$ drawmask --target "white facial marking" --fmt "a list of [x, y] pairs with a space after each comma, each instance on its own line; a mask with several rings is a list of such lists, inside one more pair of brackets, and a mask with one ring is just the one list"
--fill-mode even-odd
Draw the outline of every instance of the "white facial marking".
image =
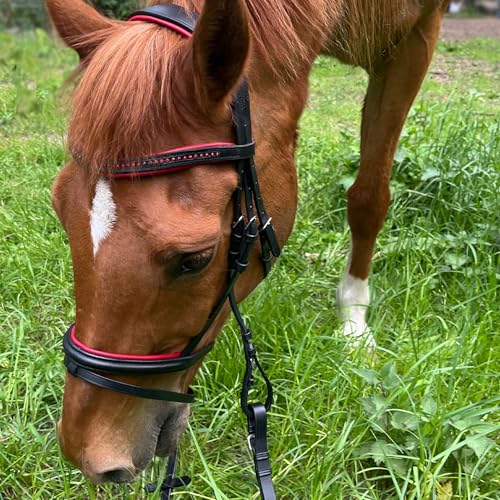
[[373, 349], [375, 346], [375, 341], [366, 324], [366, 312], [370, 302], [368, 279], [363, 280], [351, 275], [348, 271], [351, 259], [349, 259], [349, 263], [346, 271], [337, 289], [337, 303], [343, 323], [343, 331], [344, 335], [352, 337], [357, 344], [364, 340], [366, 348]]
[[94, 256], [97, 255], [100, 245], [110, 234], [116, 221], [116, 207], [110, 185], [108, 181], [101, 179], [96, 184], [95, 194], [90, 215], [90, 222]]

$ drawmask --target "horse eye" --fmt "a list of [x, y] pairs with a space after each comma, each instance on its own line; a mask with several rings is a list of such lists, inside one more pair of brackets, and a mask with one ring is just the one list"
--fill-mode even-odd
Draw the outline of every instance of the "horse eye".
[[185, 254], [181, 259], [179, 265], [179, 274], [192, 274], [199, 273], [209, 265], [213, 258], [214, 254], [214, 249], [210, 249], [202, 252], [197, 253]]

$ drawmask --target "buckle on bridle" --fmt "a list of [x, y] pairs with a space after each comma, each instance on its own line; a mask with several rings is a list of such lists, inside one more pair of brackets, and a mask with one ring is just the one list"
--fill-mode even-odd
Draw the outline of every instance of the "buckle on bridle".
[[[258, 237], [258, 233], [257, 226], [256, 227], [257, 216], [253, 216], [248, 222], [245, 227], [245, 235], [244, 233], [245, 238], [249, 241], [253, 241]], [[253, 230], [253, 232], [249, 231]]]
[[235, 230], [240, 224], [244, 223], [244, 217], [245, 216], [241, 215], [240, 216], [237, 220], [233, 221], [232, 225], [232, 229]]
[[253, 453], [254, 449], [255, 435], [256, 434], [252, 433], [248, 435], [247, 440], [249, 451]]
[[271, 225], [272, 221], [272, 217], [269, 217], [265, 223], [260, 229], [260, 231], [264, 231]]
[[279, 257], [281, 253], [281, 249], [277, 239], [276, 234], [274, 228], [272, 224], [272, 217], [269, 217], [265, 222], [259, 229], [260, 236], [261, 238], [261, 242], [267, 244], [270, 251], [275, 258]]

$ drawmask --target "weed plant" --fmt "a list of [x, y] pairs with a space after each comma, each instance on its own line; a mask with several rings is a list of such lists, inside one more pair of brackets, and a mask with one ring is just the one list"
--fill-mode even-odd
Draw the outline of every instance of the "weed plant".
[[[450, 43], [439, 47], [438, 65], [451, 61], [445, 83], [432, 78], [443, 70], [435, 65], [410, 114], [395, 161], [392, 207], [378, 244], [371, 281], [373, 301], [368, 320], [379, 345], [373, 357], [362, 348], [353, 349], [341, 334], [334, 306], [336, 286], [345, 264], [349, 238], [345, 220], [345, 191], [354, 178], [359, 160], [359, 115], [366, 79], [362, 72], [320, 57], [314, 67], [309, 107], [302, 120], [297, 162], [300, 176], [300, 207], [295, 232], [270, 278], [245, 303], [244, 309], [254, 330], [256, 341], [276, 390], [276, 402], [270, 418], [270, 442], [277, 490], [281, 499], [498, 499], [500, 473], [498, 440], [499, 369], [500, 179], [499, 72], [472, 71], [466, 63], [468, 49], [474, 52], [475, 61], [498, 65], [499, 41], [459, 43], [450, 54]], [[70, 255], [66, 239], [50, 206], [50, 185], [65, 157], [66, 112], [61, 85], [77, 61], [71, 52], [57, 48], [42, 31], [28, 37], [0, 36], [0, 498], [61, 499], [144, 498], [143, 485], [164, 470], [158, 461], [134, 485], [95, 488], [60, 457], [54, 428], [60, 413], [64, 379], [60, 336], [74, 316]], [[256, 499], [257, 494], [238, 401], [243, 368], [236, 326], [229, 323], [196, 380], [197, 403], [182, 443], [180, 471], [194, 477], [193, 484], [176, 498]], [[481, 47], [496, 47], [496, 62]]]

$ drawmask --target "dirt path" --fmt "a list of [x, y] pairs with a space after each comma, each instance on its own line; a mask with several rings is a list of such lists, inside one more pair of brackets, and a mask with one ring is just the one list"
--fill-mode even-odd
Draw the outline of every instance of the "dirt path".
[[[486, 74], [490, 76], [492, 80], [498, 80], [499, 68], [499, 64], [498, 59], [496, 63], [450, 54], [435, 53], [433, 62], [429, 72], [431, 79], [440, 83], [447, 83], [456, 79], [458, 74], [462, 78], [469, 78], [473, 79], [477, 73]], [[500, 40], [500, 19], [488, 17], [483, 18], [461, 19], [445, 18], [440, 36], [441, 40], [449, 42], [458, 42], [478, 37], [495, 38]]]
[[484, 17], [485, 18], [462, 19], [456, 19], [446, 18], [444, 21], [440, 39], [448, 41], [461, 41], [477, 37], [481, 37], [500, 38], [500, 19], [496, 18]]

